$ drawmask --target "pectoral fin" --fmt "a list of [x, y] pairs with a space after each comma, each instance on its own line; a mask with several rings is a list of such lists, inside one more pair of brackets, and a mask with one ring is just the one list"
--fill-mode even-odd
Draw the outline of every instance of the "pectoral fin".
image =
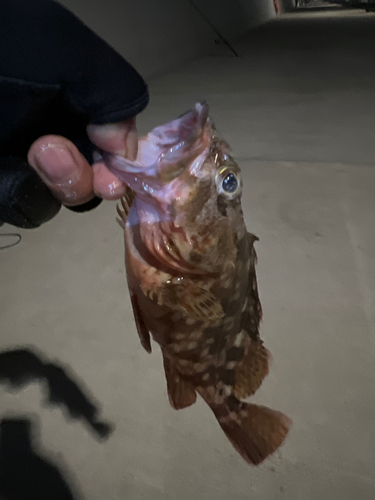
[[185, 280], [183, 284], [174, 282], [166, 283], [158, 290], [149, 291], [143, 286], [141, 287], [146, 296], [154, 300], [160, 305], [165, 305], [173, 309], [181, 310], [188, 314], [191, 318], [200, 321], [219, 319], [224, 317], [224, 312], [220, 302], [211, 291], [203, 288], [191, 281]]
[[181, 305], [188, 313], [191, 317], [197, 320], [218, 319], [224, 317], [224, 312], [220, 302], [211, 291], [204, 289], [193, 283], [192, 283], [187, 286], [183, 287], [177, 295]]

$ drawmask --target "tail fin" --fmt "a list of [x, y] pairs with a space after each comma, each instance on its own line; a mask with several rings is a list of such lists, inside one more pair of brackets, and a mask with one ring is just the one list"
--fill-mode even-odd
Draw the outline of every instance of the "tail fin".
[[255, 465], [259, 464], [270, 455], [282, 444], [288, 432], [291, 422], [289, 418], [281, 413], [262, 406], [258, 406], [253, 404], [243, 403], [233, 419], [227, 417], [225, 422], [219, 422], [226, 435], [234, 447], [245, 460], [249, 463]]

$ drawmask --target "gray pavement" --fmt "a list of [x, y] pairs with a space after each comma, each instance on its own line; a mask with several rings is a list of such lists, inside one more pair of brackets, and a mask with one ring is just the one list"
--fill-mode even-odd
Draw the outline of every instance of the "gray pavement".
[[[150, 82], [151, 104], [139, 120], [141, 132], [176, 116], [202, 98], [210, 102], [212, 116], [242, 166], [245, 186], [243, 205], [249, 230], [260, 236], [258, 274], [264, 312], [262, 336], [273, 355], [272, 371], [253, 400], [280, 410], [291, 416], [294, 425], [283, 447], [258, 468], [250, 468], [231, 447], [203, 401], [177, 413], [169, 406], [160, 353], [156, 345], [151, 357], [140, 346], [132, 316], [124, 273], [122, 234], [115, 221], [115, 204], [105, 202], [95, 211], [81, 215], [62, 210], [56, 219], [38, 230], [21, 231], [22, 243], [0, 253], [0, 362], [0, 420], [17, 442], [28, 421], [31, 425], [33, 455], [41, 456], [35, 478], [52, 478], [51, 465], [62, 474], [51, 486], [51, 500], [67, 486], [75, 498], [85, 500], [212, 500], [276, 500], [371, 500], [375, 498], [375, 265], [375, 166], [375, 15], [358, 11], [320, 10], [289, 15], [258, 28], [237, 43], [238, 60], [221, 46], [215, 53]], [[18, 380], [28, 369], [33, 382], [11, 389], [5, 379]], [[45, 403], [49, 386], [60, 405]], [[4, 351], [25, 348], [14, 362]], [[15, 446], [11, 440], [5, 451], [11, 457]], [[20, 482], [23, 462], [15, 459]], [[0, 233], [15, 232], [10, 226], [2, 226]]]

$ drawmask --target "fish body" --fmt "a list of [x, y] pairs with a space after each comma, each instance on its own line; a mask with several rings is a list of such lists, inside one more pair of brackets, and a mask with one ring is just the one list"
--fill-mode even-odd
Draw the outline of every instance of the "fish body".
[[270, 356], [258, 334], [262, 314], [255, 269], [256, 257], [254, 242], [258, 239], [247, 231], [241, 207], [242, 182], [240, 168], [229, 153], [229, 146], [219, 136], [209, 117], [207, 103], [197, 103], [193, 109], [176, 120], [155, 129], [139, 141], [139, 150], [136, 162], [103, 152], [103, 158], [109, 169], [130, 186], [119, 213], [125, 237], [125, 259], [128, 283], [137, 328], [143, 347], [151, 353], [150, 335], [162, 349], [169, 399], [173, 408], [182, 409], [194, 403], [198, 392], [210, 407], [231, 443], [247, 462], [257, 465], [277, 449], [285, 439], [291, 421], [286, 416], [273, 410], [241, 401], [255, 393], [268, 373]]

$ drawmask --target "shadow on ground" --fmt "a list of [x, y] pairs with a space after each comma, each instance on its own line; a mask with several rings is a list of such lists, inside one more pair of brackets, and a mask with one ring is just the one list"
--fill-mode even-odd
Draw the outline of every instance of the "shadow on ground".
[[57, 364], [44, 361], [40, 354], [29, 348], [21, 348], [0, 352], [0, 382], [8, 385], [10, 390], [17, 390], [32, 382], [40, 382], [44, 387], [46, 395], [46, 404], [50, 406], [61, 406], [65, 408], [71, 418], [82, 420], [94, 434], [97, 438], [107, 439], [113, 431], [113, 426], [99, 419], [100, 407], [81, 382], [77, 382], [76, 378], [67, 368]]
[[8, 500], [78, 500], [82, 497], [77, 493], [77, 488], [72, 486], [71, 481], [67, 481], [60, 471], [61, 465], [57, 466], [38, 451], [38, 445], [36, 433], [37, 425], [28, 418], [3, 419], [0, 423], [0, 498]]

